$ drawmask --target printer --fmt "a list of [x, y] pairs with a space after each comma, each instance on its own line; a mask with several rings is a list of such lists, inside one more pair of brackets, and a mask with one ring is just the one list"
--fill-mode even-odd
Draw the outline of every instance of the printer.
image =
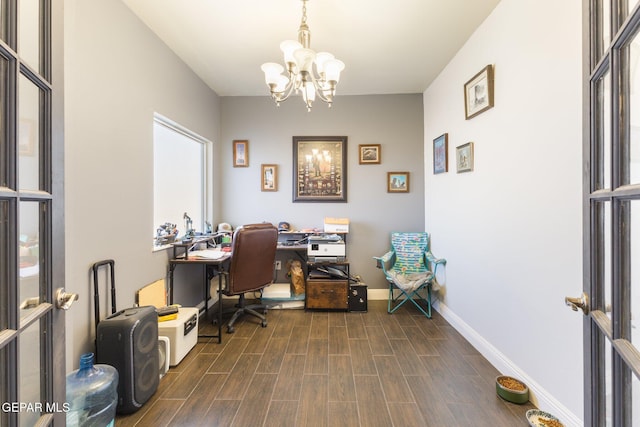
[[308, 237], [307, 256], [309, 261], [314, 262], [340, 262], [345, 260], [346, 254], [346, 248], [343, 238], [336, 234], [322, 234], [318, 235], [313, 235]]

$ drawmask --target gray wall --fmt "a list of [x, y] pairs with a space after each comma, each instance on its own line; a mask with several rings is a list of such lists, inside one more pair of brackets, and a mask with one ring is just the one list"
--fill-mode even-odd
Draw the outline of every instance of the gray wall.
[[[426, 224], [441, 247], [440, 255], [447, 258], [447, 282], [438, 294], [438, 311], [504, 374], [513, 375], [528, 384], [534, 404], [558, 416], [566, 426], [582, 425], [583, 403], [582, 328], [583, 316], [568, 309], [564, 303], [564, 296], [580, 295], [582, 287], [582, 205], [581, 34], [581, 1], [538, 1], [502, 0], [424, 94], [426, 170]], [[495, 66], [495, 107], [469, 120], [464, 119], [462, 84], [488, 64]], [[449, 133], [449, 173], [435, 175], [431, 172], [433, 139], [445, 132]], [[457, 174], [455, 170], [455, 147], [473, 141], [475, 162], [473, 172]]]
[[[424, 230], [423, 110], [421, 94], [373, 96], [338, 96], [331, 110], [319, 100], [309, 114], [299, 97], [293, 97], [278, 108], [267, 95], [263, 97], [221, 97], [221, 160], [218, 179], [222, 181], [221, 191], [218, 195], [222, 214], [220, 219], [235, 226], [245, 223], [265, 221], [276, 223], [287, 220], [294, 229], [310, 227], [322, 227], [324, 217], [348, 217], [351, 222], [347, 243], [347, 254], [351, 264], [351, 273], [360, 275], [370, 288], [384, 288], [384, 282], [381, 272], [375, 268], [372, 256], [381, 255], [388, 249], [389, 231]], [[348, 136], [347, 203], [292, 203], [293, 154], [292, 136]], [[388, 171], [410, 171], [410, 193], [387, 194], [386, 175]], [[279, 170], [278, 192], [260, 192], [261, 164], [278, 164]], [[249, 168], [236, 168], [232, 167], [232, 142], [235, 138], [249, 140]], [[381, 144], [381, 165], [358, 165], [358, 144]]]
[[[165, 276], [167, 268], [167, 251], [152, 253], [153, 189], [153, 113], [157, 112], [214, 142], [219, 140], [219, 98], [120, 1], [104, 0], [91, 1], [65, 0], [65, 119], [66, 289], [80, 295], [80, 299], [69, 311], [66, 318], [67, 336], [67, 371], [77, 365], [80, 354], [93, 349], [93, 317], [90, 269], [94, 262], [105, 259], [115, 259], [118, 309], [134, 304], [136, 290]], [[107, 310], [103, 303], [102, 314]]]

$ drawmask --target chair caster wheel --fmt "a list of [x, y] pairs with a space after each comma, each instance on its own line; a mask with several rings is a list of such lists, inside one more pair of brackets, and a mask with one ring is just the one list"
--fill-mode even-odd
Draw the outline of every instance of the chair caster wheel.
[[261, 322], [261, 326], [264, 328], [268, 327], [267, 326], [267, 322], [268, 321], [264, 320]]
[[230, 334], [234, 333], [235, 332], [235, 328], [231, 326], [228, 326], [227, 329], [227, 333]]

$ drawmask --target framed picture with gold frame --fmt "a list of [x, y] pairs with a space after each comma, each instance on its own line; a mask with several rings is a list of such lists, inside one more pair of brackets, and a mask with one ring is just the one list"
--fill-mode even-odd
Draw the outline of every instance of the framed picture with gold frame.
[[478, 115], [494, 106], [494, 72], [492, 64], [485, 67], [464, 85], [465, 115], [465, 119], [468, 120]]
[[470, 142], [457, 147], [456, 148], [456, 159], [457, 173], [469, 172], [473, 171], [474, 165], [474, 146], [473, 142]]
[[233, 167], [249, 167], [249, 140], [233, 140]]
[[381, 164], [381, 144], [359, 144], [359, 164]]
[[387, 172], [387, 192], [392, 193], [405, 193], [409, 192], [410, 176], [410, 172]]
[[261, 191], [277, 191], [278, 187], [277, 186], [278, 182], [277, 177], [278, 173], [278, 166], [274, 164], [261, 164]]

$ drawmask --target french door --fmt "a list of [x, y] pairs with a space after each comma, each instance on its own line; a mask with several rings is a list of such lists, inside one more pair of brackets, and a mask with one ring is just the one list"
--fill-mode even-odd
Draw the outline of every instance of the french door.
[[0, 426], [64, 425], [65, 411], [65, 374], [64, 311], [56, 307], [56, 288], [62, 286], [64, 274], [62, 155], [62, 27], [62, 0], [0, 0], [0, 395], [2, 403]]
[[584, 236], [584, 297], [567, 301], [584, 310], [584, 354], [585, 426], [640, 426], [640, 285], [640, 13], [639, 0], [583, 0], [584, 32], [584, 150], [584, 196], [583, 200]]

